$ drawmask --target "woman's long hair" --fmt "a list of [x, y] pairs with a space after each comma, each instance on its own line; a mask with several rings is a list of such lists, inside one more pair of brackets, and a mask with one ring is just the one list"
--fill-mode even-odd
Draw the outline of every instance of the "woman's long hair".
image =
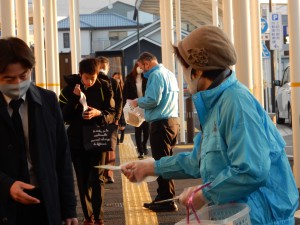
[[114, 72], [112, 76], [112, 78], [116, 79], [114, 78], [116, 77], [114, 76], [119, 75], [120, 79], [120, 83], [119, 84], [121, 88], [122, 89], [123, 89], [124, 83], [122, 74], [118, 72]]
[[137, 71], [138, 63], [136, 62], [132, 70], [128, 75], [129, 75], [135, 80], [138, 74]]

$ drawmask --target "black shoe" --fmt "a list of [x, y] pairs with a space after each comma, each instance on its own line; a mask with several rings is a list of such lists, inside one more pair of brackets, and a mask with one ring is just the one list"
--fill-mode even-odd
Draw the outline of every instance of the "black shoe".
[[138, 159], [144, 159], [144, 154], [143, 153], [139, 153]]
[[144, 155], [148, 155], [148, 153], [149, 153], [147, 148], [145, 148], [143, 149]]
[[157, 203], [155, 203], [155, 202], [163, 200], [162, 198], [161, 198], [157, 195], [153, 201], [148, 203], [145, 203], [144, 202], [143, 207], [148, 208], [152, 205]]
[[178, 211], [178, 208], [176, 204], [174, 203], [176, 202], [168, 202], [166, 203], [153, 203], [149, 205], [149, 209], [155, 212], [171, 212]]
[[114, 183], [114, 181], [115, 183], [114, 178], [110, 177], [108, 177], [106, 181], [106, 183]]
[[153, 200], [152, 202], [142, 204], [144, 205], [142, 206], [149, 209], [151, 205], [155, 204], [155, 202]]

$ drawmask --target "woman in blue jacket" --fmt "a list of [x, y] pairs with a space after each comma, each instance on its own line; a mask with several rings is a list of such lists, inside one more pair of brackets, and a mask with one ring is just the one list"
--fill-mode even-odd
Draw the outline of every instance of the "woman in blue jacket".
[[[252, 224], [294, 224], [294, 213], [298, 206], [298, 192], [290, 166], [284, 149], [285, 143], [277, 129], [263, 108], [247, 88], [238, 81], [234, 72], [229, 68], [236, 63], [236, 55], [234, 47], [221, 29], [213, 26], [204, 26], [193, 31], [174, 48], [176, 54], [184, 69], [184, 77], [192, 96], [193, 101], [199, 117], [201, 128], [199, 133], [194, 139], [194, 148], [192, 152], [180, 153], [170, 157], [164, 157], [156, 161], [149, 159], [128, 164], [122, 167], [123, 173], [132, 181], [139, 181], [150, 175], [159, 175], [167, 179], [202, 178], [202, 182], [209, 185], [196, 193], [193, 199], [194, 208], [200, 208], [207, 203], [214, 204], [223, 204], [231, 202], [245, 203], [251, 208], [250, 215]], [[179, 199], [181, 204], [187, 205], [189, 197], [199, 186], [185, 189]]]

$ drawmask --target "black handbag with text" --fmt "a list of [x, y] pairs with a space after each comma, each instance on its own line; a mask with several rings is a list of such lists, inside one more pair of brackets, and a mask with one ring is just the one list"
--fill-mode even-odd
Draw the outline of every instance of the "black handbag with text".
[[96, 124], [92, 125], [87, 125], [83, 126], [83, 141], [84, 149], [88, 152], [94, 153], [98, 153], [107, 151], [111, 151], [115, 150], [117, 142], [117, 125], [113, 124], [103, 125], [99, 125]]

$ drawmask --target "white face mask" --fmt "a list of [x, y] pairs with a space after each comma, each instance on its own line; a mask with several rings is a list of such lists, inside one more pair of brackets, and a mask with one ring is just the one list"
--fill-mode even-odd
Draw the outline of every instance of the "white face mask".
[[198, 78], [192, 79], [191, 70], [192, 72], [192, 67], [190, 66], [187, 68], [183, 67], [183, 77], [188, 86], [187, 87], [190, 93], [190, 94], [194, 94], [198, 92], [197, 88], [198, 84], [198, 82], [201, 76], [196, 77]]
[[143, 72], [143, 70], [139, 67], [137, 67], [136, 70], [138, 74], [144, 73]]
[[99, 71], [105, 75], [107, 75], [107, 71], [103, 69], [99, 69], [101, 70]]
[[23, 82], [16, 84], [0, 84], [0, 91], [5, 95], [11, 98], [12, 99], [18, 99], [25, 95], [30, 85], [31, 81], [29, 78], [28, 80], [24, 80]]

